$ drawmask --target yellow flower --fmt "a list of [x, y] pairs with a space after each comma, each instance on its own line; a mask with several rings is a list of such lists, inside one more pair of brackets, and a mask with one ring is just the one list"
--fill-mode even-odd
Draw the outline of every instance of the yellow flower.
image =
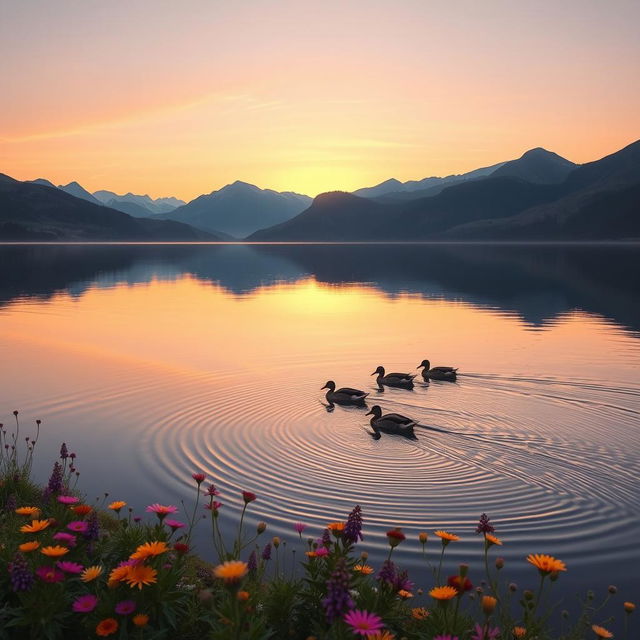
[[419, 620], [423, 620], [427, 618], [430, 614], [430, 613], [426, 608], [422, 607], [416, 607], [411, 610], [411, 614], [413, 619]]
[[527, 557], [527, 561], [536, 567], [543, 576], [553, 572], [566, 571], [566, 565], [561, 561], [549, 555], [541, 554], [531, 554]]
[[503, 544], [501, 540], [495, 536], [490, 534], [485, 534], [485, 538], [488, 544], [488, 546], [497, 545], [502, 546], [502, 543]]
[[592, 625], [592, 629], [598, 638], [608, 639], [613, 638], [613, 634], [611, 632], [604, 628], [600, 626], [596, 625]]
[[413, 597], [413, 594], [406, 590], [402, 589], [397, 592], [397, 594], [403, 599], [408, 599]]
[[49, 557], [60, 557], [68, 553], [69, 549], [65, 547], [58, 545], [53, 546], [48, 546], [44, 547], [39, 551], [43, 554]]
[[127, 505], [128, 504], [124, 501], [114, 501], [108, 505], [108, 508], [117, 512], [119, 512], [123, 507]]
[[132, 619], [133, 624], [137, 627], [143, 627], [147, 625], [149, 621], [149, 616], [145, 614], [136, 614]]
[[447, 601], [453, 598], [458, 595], [458, 590], [453, 587], [449, 586], [440, 586], [434, 588], [430, 590], [429, 595], [435, 599], [439, 601]]
[[359, 564], [354, 566], [353, 570], [360, 573], [364, 575], [368, 575], [373, 574], [374, 570], [371, 566], [364, 564]]
[[482, 596], [482, 609], [485, 615], [489, 615], [493, 612], [495, 608], [497, 603], [497, 598], [490, 596]]
[[26, 533], [36, 533], [45, 529], [49, 526], [50, 522], [49, 520], [33, 520], [31, 524], [27, 525], [23, 525], [20, 529], [21, 532]]
[[19, 545], [19, 550], [23, 552], [29, 552], [33, 551], [39, 547], [40, 543], [36, 541], [30, 541]]
[[19, 515], [29, 516], [34, 517], [40, 514], [40, 510], [38, 507], [20, 507], [15, 509], [15, 513]]
[[625, 612], [629, 614], [633, 612], [635, 610], [636, 606], [634, 603], [630, 602], [624, 602], [623, 604]]
[[514, 638], [518, 639], [519, 638], [523, 638], [526, 634], [526, 628], [524, 627], [517, 626], [512, 629]]
[[434, 532], [436, 536], [440, 537], [444, 545], [445, 545], [452, 541], [458, 541], [460, 538], [456, 535], [442, 530], [438, 530]]
[[104, 571], [103, 567], [98, 565], [94, 565], [87, 568], [82, 572], [80, 576], [80, 580], [86, 583], [94, 580], [100, 576]]
[[233, 583], [237, 582], [248, 573], [248, 567], [247, 563], [240, 561], [227, 561], [214, 568], [213, 572], [214, 576], [223, 580], [227, 583]]
[[149, 585], [157, 582], [157, 571], [151, 567], [143, 564], [129, 566], [128, 571], [123, 581], [127, 583], [132, 588], [138, 587], [141, 591], [143, 585]]
[[165, 542], [160, 541], [151, 542], [145, 543], [137, 547], [136, 551], [130, 556], [131, 559], [138, 560], [144, 560], [149, 557], [156, 556], [164, 553], [169, 550]]

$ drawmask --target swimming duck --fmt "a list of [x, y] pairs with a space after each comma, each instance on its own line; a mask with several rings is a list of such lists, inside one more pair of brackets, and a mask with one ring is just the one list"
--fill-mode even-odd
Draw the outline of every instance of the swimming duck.
[[320, 389], [327, 389], [326, 398], [330, 405], [336, 404], [347, 405], [359, 404], [360, 405], [364, 404], [366, 398], [369, 394], [357, 389], [349, 388], [341, 388], [336, 390], [336, 385], [334, 381], [330, 380]]
[[425, 380], [433, 379], [435, 380], [456, 381], [457, 375], [457, 368], [445, 366], [430, 367], [430, 361], [426, 359], [417, 367], [419, 369], [423, 367], [422, 375]]
[[416, 376], [414, 374], [402, 373], [393, 373], [385, 374], [385, 368], [379, 365], [376, 370], [371, 375], [377, 375], [377, 382], [379, 387], [385, 385], [393, 387], [413, 388], [413, 380]]
[[416, 421], [396, 413], [392, 413], [383, 415], [381, 407], [375, 404], [366, 415], [374, 415], [369, 421], [375, 433], [371, 434], [376, 440], [380, 438], [380, 432], [398, 435], [415, 439], [414, 426], [418, 424]]

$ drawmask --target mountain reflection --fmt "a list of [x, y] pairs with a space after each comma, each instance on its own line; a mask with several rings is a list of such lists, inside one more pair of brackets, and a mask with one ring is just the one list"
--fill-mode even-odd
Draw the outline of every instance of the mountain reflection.
[[88, 288], [112, 286], [117, 283], [137, 284], [157, 279], [177, 279], [187, 275], [222, 287], [236, 296], [246, 296], [261, 287], [313, 277], [319, 282], [334, 285], [349, 283], [366, 283], [391, 296], [407, 293], [492, 307], [518, 315], [532, 326], [542, 327], [559, 316], [576, 309], [603, 316], [630, 330], [640, 331], [640, 302], [636, 294], [640, 287], [640, 272], [637, 268], [640, 248], [631, 245], [224, 245], [33, 245], [0, 247], [3, 268], [0, 277], [0, 304], [7, 304], [17, 298], [46, 299], [61, 291], [80, 297]]

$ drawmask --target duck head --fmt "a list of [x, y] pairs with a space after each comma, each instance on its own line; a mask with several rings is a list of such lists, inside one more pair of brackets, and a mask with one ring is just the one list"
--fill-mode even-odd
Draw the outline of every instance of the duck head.
[[430, 361], [426, 359], [422, 361], [422, 363], [416, 368], [419, 369], [422, 367], [425, 367], [426, 371], [430, 369]]
[[382, 410], [380, 406], [378, 405], [373, 405], [371, 409], [366, 415], [373, 415], [375, 419], [380, 418], [382, 414]]
[[321, 389], [321, 390], [325, 389], [329, 389], [330, 391], [334, 391], [336, 386], [334, 381], [330, 380], [325, 383], [325, 384]]
[[385, 374], [385, 370], [383, 366], [378, 366], [376, 370], [371, 374], [372, 376], [378, 374], [376, 375], [384, 376]]

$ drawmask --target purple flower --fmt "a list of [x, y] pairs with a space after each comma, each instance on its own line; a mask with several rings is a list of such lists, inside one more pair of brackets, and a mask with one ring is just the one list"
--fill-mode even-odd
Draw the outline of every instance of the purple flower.
[[115, 612], [120, 615], [128, 615], [132, 613], [136, 610], [136, 603], [132, 600], [125, 600], [116, 604], [115, 608]]
[[396, 579], [396, 570], [395, 565], [391, 560], [386, 560], [383, 564], [378, 574], [377, 578], [379, 581], [386, 582], [391, 585], [393, 585]]
[[343, 539], [351, 544], [355, 544], [358, 540], [363, 540], [362, 529], [362, 522], [361, 507], [357, 504], [349, 515], [343, 532]]
[[59, 532], [53, 535], [53, 539], [61, 543], [66, 546], [71, 547], [76, 547], [76, 536], [69, 534], [65, 532]]
[[255, 550], [251, 552], [251, 553], [248, 560], [248, 570], [253, 573], [257, 570], [257, 558]]
[[433, 640], [458, 640], [458, 638], [459, 637], [448, 634], [446, 635], [439, 635], [434, 637]]
[[62, 490], [63, 486], [62, 484], [63, 478], [63, 474], [61, 465], [56, 461], [54, 464], [53, 468], [46, 490], [47, 495], [58, 493]]
[[476, 533], [479, 534], [494, 533], [495, 529], [489, 522], [489, 518], [484, 512], [480, 517], [478, 525], [476, 529]]
[[26, 560], [22, 554], [16, 553], [12, 562], [7, 563], [8, 569], [10, 576], [11, 585], [14, 592], [26, 591], [30, 590], [34, 582], [34, 576], [29, 570]]
[[7, 498], [7, 499], [4, 506], [5, 511], [12, 513], [14, 512], [17, 507], [17, 503], [15, 494], [10, 494]]
[[58, 561], [56, 564], [57, 568], [66, 573], [76, 574], [80, 574], [84, 569], [83, 565], [75, 562], [67, 561]]
[[270, 541], [265, 546], [262, 553], [262, 559], [266, 561], [270, 560], [271, 556], [271, 550], [272, 546]]
[[331, 545], [331, 535], [329, 529], [325, 529], [322, 536], [322, 540], [321, 541], [323, 546], [328, 547]]
[[500, 635], [500, 630], [497, 626], [492, 628], [486, 625], [484, 627], [477, 623], [476, 622], [474, 629], [474, 633], [471, 637], [471, 640], [493, 640]]
[[94, 610], [98, 603], [98, 599], [95, 595], [91, 594], [80, 596], [73, 602], [72, 607], [72, 611], [80, 613], [89, 613]]
[[302, 533], [307, 527], [307, 525], [299, 522], [294, 524], [294, 530], [299, 534], [300, 538]]
[[393, 587], [396, 592], [402, 590], [409, 591], [413, 591], [414, 583], [408, 579], [408, 575], [407, 571], [402, 571], [401, 573], [397, 573], [393, 581]]
[[342, 617], [346, 610], [350, 610], [354, 607], [354, 603], [349, 593], [349, 575], [344, 558], [340, 558], [336, 563], [335, 568], [327, 582], [327, 595], [322, 601], [329, 624], [336, 619]]
[[84, 534], [85, 538], [90, 541], [96, 541], [99, 537], [99, 525], [97, 513], [94, 509], [89, 515], [87, 522], [87, 528]]
[[66, 445], [67, 444], [63, 442], [60, 449], [60, 458], [64, 460], [68, 457], [68, 450]]

